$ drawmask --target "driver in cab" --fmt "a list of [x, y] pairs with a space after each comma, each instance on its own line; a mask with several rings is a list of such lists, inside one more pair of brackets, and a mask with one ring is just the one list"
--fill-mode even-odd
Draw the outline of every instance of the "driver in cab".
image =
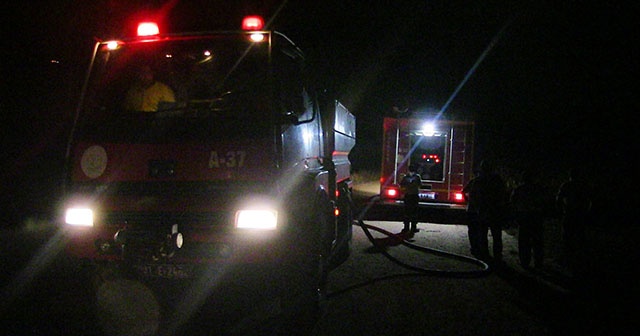
[[135, 83], [133, 85], [128, 91], [124, 103], [124, 109], [132, 111], [156, 112], [161, 102], [172, 103], [176, 102], [174, 91], [167, 85], [156, 80], [153, 70], [149, 65], [142, 65], [137, 74]]

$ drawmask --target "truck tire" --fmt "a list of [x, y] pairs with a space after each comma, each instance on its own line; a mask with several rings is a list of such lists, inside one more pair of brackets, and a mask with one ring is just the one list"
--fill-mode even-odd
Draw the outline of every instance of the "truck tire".
[[335, 203], [340, 211], [340, 214], [337, 219], [337, 231], [335, 251], [334, 251], [329, 263], [329, 270], [334, 269], [346, 261], [351, 253], [352, 231], [352, 226], [354, 215], [354, 211], [352, 205], [351, 190], [346, 185], [342, 185], [338, 188], [340, 196]]
[[304, 329], [313, 325], [321, 312], [326, 294], [326, 282], [328, 273], [329, 255], [331, 250], [332, 236], [334, 230], [333, 219], [333, 208], [327, 195], [323, 190], [318, 190], [309, 202], [301, 206], [302, 213], [301, 222], [294, 231], [296, 235], [301, 235], [296, 239], [292, 240], [296, 244], [301, 245], [299, 251], [295, 257], [285, 262], [281, 278], [281, 312], [280, 321], [283, 334], [298, 334]]

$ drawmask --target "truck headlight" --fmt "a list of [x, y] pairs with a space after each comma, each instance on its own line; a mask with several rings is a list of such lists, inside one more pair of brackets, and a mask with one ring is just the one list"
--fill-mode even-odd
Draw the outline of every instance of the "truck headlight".
[[66, 210], [65, 217], [65, 223], [69, 225], [80, 226], [85, 226], [89, 227], [93, 226], [93, 211], [88, 208], [70, 208]]
[[275, 230], [277, 227], [277, 220], [278, 214], [276, 210], [239, 210], [236, 214], [235, 220], [235, 224], [236, 228], [241, 229]]

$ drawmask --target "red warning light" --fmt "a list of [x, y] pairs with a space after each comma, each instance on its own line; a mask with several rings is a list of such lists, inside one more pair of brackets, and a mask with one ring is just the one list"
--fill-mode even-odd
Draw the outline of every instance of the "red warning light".
[[428, 162], [433, 162], [438, 163], [441, 161], [438, 154], [422, 154], [422, 159]]
[[159, 29], [157, 23], [153, 22], [142, 22], [138, 24], [137, 33], [138, 36], [149, 36], [158, 35], [159, 33]]
[[242, 25], [242, 30], [259, 30], [263, 29], [264, 25], [264, 21], [262, 17], [260, 16], [252, 15], [254, 16], [248, 16], [243, 18]]
[[398, 196], [399, 196], [398, 190], [393, 188], [389, 188], [391, 189], [386, 189], [385, 192], [386, 196], [391, 197], [389, 198], [394, 198]]

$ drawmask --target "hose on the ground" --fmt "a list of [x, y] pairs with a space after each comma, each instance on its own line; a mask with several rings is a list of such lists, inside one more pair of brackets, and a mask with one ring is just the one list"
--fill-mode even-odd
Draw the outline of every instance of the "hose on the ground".
[[[357, 217], [352, 224], [360, 226], [372, 245], [376, 248], [388, 259], [404, 268], [411, 270], [413, 272], [407, 273], [394, 274], [376, 278], [341, 289], [327, 294], [326, 298], [332, 298], [354, 289], [364, 287], [375, 282], [403, 277], [426, 276], [454, 278], [477, 278], [487, 276], [491, 271], [490, 267], [484, 262], [478, 259], [454, 253], [426, 247], [411, 243], [399, 235], [390, 232], [378, 227], [363, 222], [364, 215], [374, 203], [375, 198], [380, 196], [375, 194], [367, 200], [366, 206]], [[481, 269], [469, 271], [463, 271], [432, 269], [423, 268], [405, 263], [389, 254], [384, 247], [379, 245], [371, 233], [372, 230], [379, 232], [389, 237], [393, 237], [401, 241], [401, 244], [415, 250], [440, 256], [451, 258], [465, 262], [478, 265]], [[355, 209], [352, 199], [351, 202], [351, 208]]]
[[[450, 252], [427, 247], [414, 244], [408, 241], [401, 236], [390, 232], [378, 227], [369, 224], [365, 224], [361, 219], [356, 222], [363, 230], [365, 234], [375, 247], [378, 248], [383, 255], [395, 263], [405, 268], [427, 275], [442, 277], [467, 278], [473, 278], [485, 276], [490, 273], [490, 268], [486, 263], [478, 259]], [[478, 265], [481, 268], [478, 270], [464, 271], [433, 269], [428, 269], [415, 266], [402, 262], [388, 253], [383, 246], [379, 246], [377, 242], [369, 230], [374, 230], [399, 240], [401, 244], [415, 250], [436, 255], [454, 259], [465, 262]]]
[[[474, 278], [486, 276], [490, 273], [491, 269], [484, 261], [471, 257], [450, 252], [427, 247], [414, 244], [408, 241], [401, 236], [372, 225], [364, 223], [363, 219], [365, 214], [374, 203], [375, 199], [380, 195], [374, 195], [367, 200], [366, 207], [360, 213], [355, 221], [357, 225], [361, 227], [369, 240], [386, 258], [403, 267], [426, 275], [442, 277], [467, 278]], [[371, 229], [399, 240], [401, 244], [412, 249], [423, 252], [454, 259], [473, 264], [478, 265], [481, 269], [468, 271], [445, 270], [437, 269], [429, 269], [418, 267], [404, 263], [391, 255], [381, 246], [377, 243], [370, 231]], [[352, 201], [352, 207], [354, 206]]]

